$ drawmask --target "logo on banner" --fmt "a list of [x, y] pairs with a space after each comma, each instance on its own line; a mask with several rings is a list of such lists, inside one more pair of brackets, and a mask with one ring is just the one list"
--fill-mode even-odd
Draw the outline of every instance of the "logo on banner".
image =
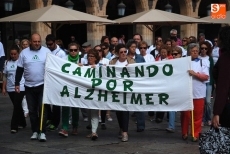
[[226, 4], [211, 4], [211, 18], [214, 19], [225, 19], [226, 17]]

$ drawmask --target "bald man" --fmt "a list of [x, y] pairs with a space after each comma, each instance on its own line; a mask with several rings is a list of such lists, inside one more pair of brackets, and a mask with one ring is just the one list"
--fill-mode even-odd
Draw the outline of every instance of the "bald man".
[[45, 47], [41, 46], [41, 36], [36, 33], [31, 35], [30, 43], [30, 47], [29, 48], [25, 48], [20, 54], [18, 61], [15, 80], [15, 91], [20, 94], [20, 88], [19, 83], [22, 77], [22, 76], [24, 72], [25, 84], [25, 88], [26, 98], [28, 106], [31, 125], [31, 128], [33, 133], [30, 139], [33, 140], [37, 140], [37, 139], [42, 142], [46, 141], [45, 129], [46, 117], [46, 106], [48, 105], [44, 105], [43, 125], [43, 127], [40, 133], [39, 129], [40, 127], [39, 125], [41, 116], [39, 118], [39, 115], [41, 115], [43, 91], [44, 83], [45, 64], [46, 58], [47, 53], [51, 53], [49, 49]]
[[118, 38], [116, 37], [112, 37], [110, 41], [110, 44], [115, 46], [118, 45]]

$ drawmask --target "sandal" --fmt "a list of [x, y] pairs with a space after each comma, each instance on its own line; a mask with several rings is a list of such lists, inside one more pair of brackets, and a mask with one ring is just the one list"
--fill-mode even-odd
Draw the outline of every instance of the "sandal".
[[109, 114], [106, 114], [108, 122], [109, 121], [113, 121], [113, 120]]
[[183, 134], [185, 135], [182, 135], [182, 139], [184, 140], [187, 140], [188, 139], [188, 135], [187, 134]]
[[194, 137], [192, 138], [192, 142], [197, 142], [198, 140], [198, 138]]
[[96, 139], [97, 141], [98, 135], [96, 133], [92, 133], [91, 138], [91, 139], [95, 141]]

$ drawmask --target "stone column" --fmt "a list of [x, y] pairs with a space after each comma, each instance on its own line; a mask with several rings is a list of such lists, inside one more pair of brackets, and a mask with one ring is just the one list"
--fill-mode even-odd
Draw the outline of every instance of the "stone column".
[[[37, 33], [41, 35], [42, 45], [45, 45], [45, 37], [49, 34], [51, 33], [51, 29], [48, 27], [43, 23], [31, 23], [31, 33], [34, 34], [32, 33]], [[30, 10], [36, 9], [44, 7], [43, 0], [29, 0], [30, 4]], [[47, 5], [51, 5], [52, 4], [52, 0], [48, 0], [48, 1]]]

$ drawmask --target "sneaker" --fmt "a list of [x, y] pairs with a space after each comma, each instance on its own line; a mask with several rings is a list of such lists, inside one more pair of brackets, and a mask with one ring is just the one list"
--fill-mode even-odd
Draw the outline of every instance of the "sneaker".
[[106, 125], [105, 124], [101, 124], [101, 128], [102, 130], [106, 130]]
[[170, 128], [166, 128], [166, 131], [172, 133], [176, 132], [175, 131], [174, 129]]
[[113, 121], [113, 120], [110, 115], [107, 114], [107, 120], [109, 121]]
[[11, 130], [12, 135], [13, 134], [17, 133], [17, 130]]
[[99, 123], [101, 123], [101, 116], [99, 116]]
[[51, 124], [48, 128], [49, 131], [54, 131], [58, 129], [58, 128]]
[[87, 117], [83, 119], [84, 122], [88, 122], [88, 117]]
[[74, 128], [72, 131], [72, 135], [77, 135], [78, 133], [77, 128]]
[[46, 142], [46, 135], [44, 133], [40, 133], [39, 137], [38, 135], [38, 140], [41, 142]]
[[66, 130], [62, 129], [59, 131], [59, 135], [61, 136], [68, 137], [68, 132]]
[[34, 132], [30, 139], [33, 140], [37, 140], [38, 138], [38, 133], [36, 132]]

